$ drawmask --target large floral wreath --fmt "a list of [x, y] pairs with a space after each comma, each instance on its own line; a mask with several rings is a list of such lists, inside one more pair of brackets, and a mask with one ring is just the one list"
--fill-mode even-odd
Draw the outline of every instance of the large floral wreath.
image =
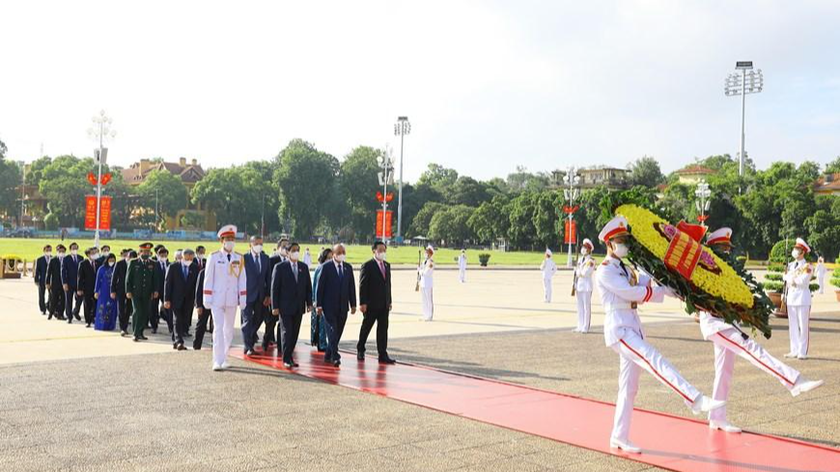
[[731, 323], [736, 321], [759, 330], [767, 339], [771, 335], [769, 316], [773, 309], [773, 305], [757, 282], [737, 264], [727, 257], [728, 261], [697, 241], [698, 237], [679, 225], [675, 226], [648, 210], [632, 204], [624, 204], [615, 209], [615, 214], [624, 216], [628, 221], [632, 237], [628, 242], [629, 260], [642, 268], [661, 284], [672, 288], [686, 304], [686, 312], [691, 314], [698, 310], [704, 310]]

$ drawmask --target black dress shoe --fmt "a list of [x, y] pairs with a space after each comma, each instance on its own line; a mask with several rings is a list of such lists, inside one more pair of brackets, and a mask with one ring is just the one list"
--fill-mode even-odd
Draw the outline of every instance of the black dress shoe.
[[73, 320], [72, 316], [71, 318], [68, 318], [67, 321], [68, 324], [72, 324]]
[[154, 327], [151, 331], [152, 334], [157, 334], [157, 329], [155, 328]]
[[390, 358], [385, 358], [387, 359], [379, 359], [379, 363], [382, 364], [387, 364], [389, 365], [396, 364], [396, 362], [394, 359]]
[[333, 361], [333, 366], [335, 367], [339, 367], [341, 365], [341, 361], [340, 360], [337, 360]]
[[318, 347], [317, 350], [317, 352], [322, 352], [320, 353], [326, 352], [326, 349], [324, 348]]
[[359, 351], [357, 351], [357, 360], [361, 361], [365, 360], [365, 351], [363, 350]]
[[249, 356], [254, 356], [255, 354], [254, 350], [250, 349], [249, 349], [245, 351], [245, 356], [251, 357]]
[[91, 323], [87, 323], [86, 326], [86, 328], [90, 328], [91, 327]]
[[292, 363], [294, 367], [299, 367], [299, 364], [298, 363], [293, 361]]
[[81, 318], [79, 314], [74, 313], [73, 315], [74, 317], [77, 321], [81, 321]]
[[140, 338], [142, 340], [148, 340], [148, 338], [143, 335], [141, 335]]
[[48, 320], [51, 320], [53, 318], [53, 314], [51, 312], [48, 317]]
[[180, 351], [184, 351], [188, 349], [183, 345], [185, 344], [178, 344], [177, 346], [177, 350]]
[[141, 341], [141, 338], [135, 337], [133, 339], [134, 342], [137, 342]]
[[202, 349], [201, 348], [200, 346], [196, 346], [194, 345], [193, 349], [197, 351]]
[[283, 364], [285, 368], [289, 369], [293, 367], [293, 364], [289, 362], [285, 362], [285, 360]]
[[120, 334], [122, 338], [123, 337], [124, 337], [128, 335], [127, 331], [126, 330], [122, 330]]

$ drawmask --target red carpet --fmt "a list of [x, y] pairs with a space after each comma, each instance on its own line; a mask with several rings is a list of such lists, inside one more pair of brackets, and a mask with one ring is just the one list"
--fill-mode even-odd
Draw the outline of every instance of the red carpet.
[[[322, 355], [301, 344], [297, 350], [299, 368], [291, 369], [297, 374], [447, 413], [601, 452], [621, 455], [629, 459], [675, 471], [766, 471], [770, 472], [807, 471], [840, 471], [840, 450], [800, 441], [753, 433], [731, 434], [710, 431], [705, 423], [662, 413], [637, 409], [634, 414], [631, 439], [644, 450], [641, 455], [630, 455], [611, 450], [608, 443], [614, 409], [613, 404], [419, 366], [403, 364], [382, 366], [373, 357], [362, 362], [355, 360], [355, 354], [344, 353], [342, 366], [337, 369], [324, 363]], [[273, 356], [256, 356], [247, 360], [284, 371], [282, 360]], [[242, 359], [241, 350], [231, 354]]]

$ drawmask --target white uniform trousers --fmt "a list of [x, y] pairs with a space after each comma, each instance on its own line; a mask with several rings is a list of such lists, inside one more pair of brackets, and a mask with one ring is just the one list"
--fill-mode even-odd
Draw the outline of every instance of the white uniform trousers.
[[645, 369], [663, 384], [677, 393], [689, 405], [702, 394], [683, 378], [679, 373], [657, 350], [634, 331], [626, 329], [619, 342], [610, 346], [620, 355], [619, 388], [614, 419], [614, 425], [611, 437], [623, 441], [628, 441], [634, 401], [637, 392], [641, 369]]
[[[761, 346], [751, 339], [744, 339], [738, 330], [732, 328], [719, 331], [708, 339], [714, 343], [715, 359], [715, 376], [712, 397], [716, 400], [727, 401], [730, 389], [734, 367], [735, 355], [740, 356], [755, 366], [779, 380], [781, 384], [790, 391], [800, 376], [799, 372], [783, 363], [771, 355]], [[709, 411], [709, 420], [716, 421], [726, 421], [726, 406]]]
[[582, 291], [584, 292], [577, 291], [576, 294], [578, 314], [577, 330], [586, 333], [590, 329], [591, 315], [591, 305], [592, 291]]
[[543, 279], [544, 285], [544, 301], [547, 303], [551, 302], [552, 296], [552, 279], [550, 278], [545, 278]]
[[466, 268], [459, 268], [459, 279], [460, 283], [465, 283], [466, 275]]
[[790, 352], [798, 356], [807, 356], [808, 352], [809, 340], [810, 304], [802, 306], [788, 306], [789, 333], [790, 335]]
[[233, 340], [235, 318], [237, 306], [229, 306], [225, 307], [211, 307], [214, 326], [213, 337], [213, 358], [214, 364], [220, 365], [226, 362], [227, 356]]
[[421, 293], [422, 305], [423, 317], [425, 321], [432, 321], [434, 313], [433, 292], [433, 287], [423, 287], [420, 289]]

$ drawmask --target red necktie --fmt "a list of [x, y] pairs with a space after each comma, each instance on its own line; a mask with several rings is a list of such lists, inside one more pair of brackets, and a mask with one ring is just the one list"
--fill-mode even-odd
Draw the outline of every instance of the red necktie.
[[386, 279], [386, 273], [385, 269], [384, 264], [382, 261], [378, 261], [378, 264], [384, 280], [385, 277]]

